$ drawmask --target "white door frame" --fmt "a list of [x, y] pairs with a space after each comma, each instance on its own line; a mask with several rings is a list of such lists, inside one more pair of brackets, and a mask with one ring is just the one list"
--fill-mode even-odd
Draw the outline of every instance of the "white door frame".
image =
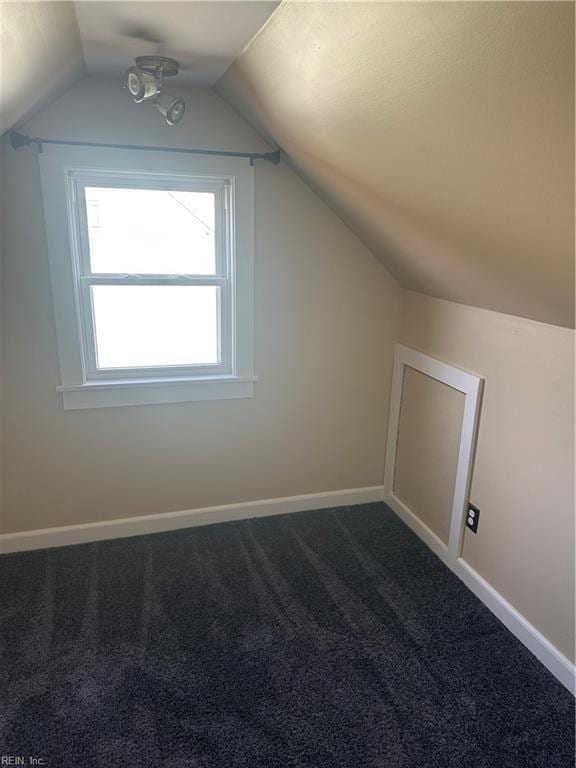
[[[483, 384], [482, 378], [441, 361], [401, 344], [396, 344], [389, 416], [384, 481], [385, 500], [402, 519], [449, 565], [455, 566], [461, 553], [465, 521], [467, 515], [472, 468]], [[406, 506], [394, 493], [394, 477], [404, 374], [406, 365], [465, 394], [465, 399], [451, 517], [448, 546]]]

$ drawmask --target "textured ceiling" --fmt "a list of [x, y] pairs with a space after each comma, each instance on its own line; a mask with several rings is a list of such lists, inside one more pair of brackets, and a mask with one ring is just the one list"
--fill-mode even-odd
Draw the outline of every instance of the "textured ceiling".
[[203, 86], [213, 85], [266, 21], [278, 3], [265, 0], [214, 0], [210, 1], [192, 0], [176, 2], [140, 1], [117, 2], [92, 0], [76, 3], [78, 19], [87, 68], [90, 73], [116, 74], [119, 78], [137, 55], [164, 54], [177, 59], [182, 67], [178, 80]]
[[559, 2], [430, 2], [380, 3], [284, 2], [218, 84], [216, 89], [266, 135], [278, 141], [298, 169], [406, 287], [451, 300], [561, 325], [574, 324], [574, 4]]
[[74, 6], [72, 2], [7, 2], [0, 0], [0, 135], [61, 94], [84, 74], [84, 64]]

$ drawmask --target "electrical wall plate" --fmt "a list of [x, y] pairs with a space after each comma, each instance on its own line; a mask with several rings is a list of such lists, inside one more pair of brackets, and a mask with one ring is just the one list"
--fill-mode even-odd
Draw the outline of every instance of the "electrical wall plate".
[[468, 506], [467, 518], [466, 523], [466, 527], [474, 533], [477, 533], [479, 521], [480, 511], [475, 505], [469, 503]]

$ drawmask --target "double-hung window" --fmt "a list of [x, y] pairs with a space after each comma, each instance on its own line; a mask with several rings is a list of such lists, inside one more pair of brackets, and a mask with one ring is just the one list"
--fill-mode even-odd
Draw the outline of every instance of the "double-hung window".
[[45, 208], [62, 377], [61, 387], [65, 409], [251, 396], [254, 378], [252, 364], [252, 169], [247, 163], [211, 158], [160, 158], [158, 154], [147, 157], [142, 167], [124, 166], [110, 149], [94, 166], [78, 165], [79, 151], [48, 149], [41, 161]]
[[206, 181], [190, 178], [185, 181], [130, 177], [82, 174], [73, 177], [79, 239], [77, 266], [77, 284], [87, 376], [89, 380], [219, 375], [231, 373], [231, 254], [227, 213], [230, 209], [230, 185], [225, 181]]

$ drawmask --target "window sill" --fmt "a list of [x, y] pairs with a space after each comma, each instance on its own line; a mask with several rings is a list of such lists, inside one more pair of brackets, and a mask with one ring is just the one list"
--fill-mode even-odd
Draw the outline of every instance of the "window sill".
[[202, 401], [227, 399], [248, 398], [253, 396], [253, 386], [258, 377], [216, 376], [218, 377], [165, 379], [134, 379], [91, 381], [83, 384], [58, 386], [57, 390], [62, 396], [64, 410], [90, 409], [94, 408]]

